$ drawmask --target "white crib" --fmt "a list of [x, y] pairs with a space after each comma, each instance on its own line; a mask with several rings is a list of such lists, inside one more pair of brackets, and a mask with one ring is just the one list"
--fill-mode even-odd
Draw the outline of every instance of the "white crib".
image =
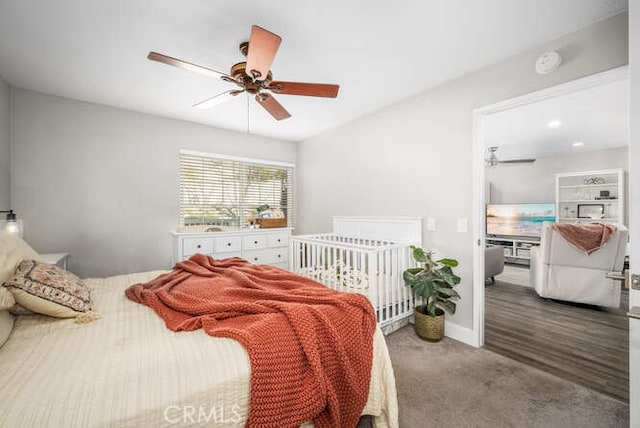
[[291, 236], [290, 270], [295, 273], [318, 281], [330, 288], [340, 291], [361, 293], [369, 298], [377, 314], [377, 320], [382, 328], [406, 319], [412, 315], [415, 304], [415, 299], [409, 287], [405, 286], [402, 276], [404, 270], [414, 265], [409, 245], [421, 245], [422, 231], [421, 218], [407, 217], [333, 217], [333, 233]]

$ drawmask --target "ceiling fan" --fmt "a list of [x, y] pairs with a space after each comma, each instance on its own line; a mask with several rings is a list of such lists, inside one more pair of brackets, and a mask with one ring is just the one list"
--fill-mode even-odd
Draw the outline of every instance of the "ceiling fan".
[[500, 164], [510, 164], [527, 163], [531, 163], [535, 162], [535, 158], [520, 159], [516, 159], [500, 160], [496, 153], [498, 149], [498, 146], [488, 147], [489, 156], [485, 160], [486, 164], [490, 167], [494, 167]]
[[276, 100], [274, 94], [312, 96], [319, 97], [336, 98], [340, 85], [281, 81], [273, 80], [273, 75], [270, 68], [281, 42], [281, 37], [253, 24], [251, 31], [250, 40], [241, 43], [239, 47], [242, 54], [246, 56], [246, 60], [232, 65], [229, 74], [224, 73], [155, 52], [149, 52], [148, 59], [216, 78], [235, 85], [239, 89], [231, 89], [194, 105], [198, 108], [210, 108], [231, 99], [244, 92], [253, 95], [256, 101], [275, 119], [279, 121], [291, 116], [289, 112]]

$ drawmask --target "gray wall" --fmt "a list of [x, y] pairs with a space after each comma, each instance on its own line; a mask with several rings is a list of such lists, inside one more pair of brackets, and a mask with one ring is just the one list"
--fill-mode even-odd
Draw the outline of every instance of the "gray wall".
[[485, 173], [485, 179], [491, 183], [491, 202], [498, 203], [555, 202], [555, 174], [563, 173], [619, 168], [626, 171], [628, 167], [628, 147], [595, 151], [560, 156], [537, 158], [536, 162], [529, 164], [501, 165], [494, 168], [486, 168]]
[[[472, 274], [473, 254], [472, 233], [457, 233], [457, 218], [470, 219], [472, 208], [472, 113], [474, 109], [516, 96], [627, 64], [627, 15], [621, 14], [544, 44], [505, 61], [450, 82], [304, 142], [298, 148], [298, 177], [299, 233], [330, 231], [332, 215], [411, 215], [436, 218], [437, 231], [423, 233], [424, 245], [440, 254], [457, 258], [461, 263], [458, 271], [462, 277], [460, 292], [462, 296], [456, 315], [447, 319], [463, 327], [472, 328], [473, 302]], [[559, 50], [564, 59], [561, 67], [552, 74], [539, 76], [534, 70], [535, 58], [549, 50]]]
[[170, 268], [171, 250], [169, 232], [178, 226], [179, 166], [178, 150], [182, 148], [295, 163], [296, 144], [232, 132], [182, 121], [174, 120], [22, 90], [13, 89], [11, 158], [12, 166], [12, 206], [21, 214], [25, 224], [25, 239], [40, 253], [62, 251], [71, 253], [70, 269], [81, 276], [103, 276], [128, 272]]
[[5, 210], [10, 208], [10, 86], [0, 77], [0, 210]]

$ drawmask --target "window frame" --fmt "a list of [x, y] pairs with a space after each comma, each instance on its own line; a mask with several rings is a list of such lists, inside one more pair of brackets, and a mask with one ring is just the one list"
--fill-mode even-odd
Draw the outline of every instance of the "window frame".
[[[293, 163], [255, 158], [206, 152], [184, 149], [179, 149], [179, 163], [178, 167], [179, 178], [178, 182], [179, 186], [179, 222], [180, 226], [185, 226], [185, 212], [183, 188], [184, 184], [183, 177], [183, 156], [206, 158], [214, 160], [239, 163], [243, 169], [248, 166], [254, 166], [279, 169], [280, 168], [285, 171], [289, 179], [287, 196], [290, 201], [287, 205], [287, 211], [286, 215], [287, 223], [287, 227], [294, 228], [295, 212], [294, 188], [295, 182], [295, 164]], [[248, 205], [245, 198], [240, 198], [242, 199], [237, 206], [240, 210], [239, 219], [239, 224], [228, 228], [235, 230], [246, 228], [246, 217], [244, 209]], [[210, 224], [203, 223], [199, 225], [205, 226]], [[239, 182], [234, 182], [235, 186]], [[216, 226], [214, 223], [210, 226]]]

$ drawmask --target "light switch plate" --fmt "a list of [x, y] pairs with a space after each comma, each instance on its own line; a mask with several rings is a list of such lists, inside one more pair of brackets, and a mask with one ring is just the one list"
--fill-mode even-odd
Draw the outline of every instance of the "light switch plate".
[[635, 290], [640, 290], [640, 275], [638, 274], [632, 274], [630, 280], [631, 284], [631, 288]]
[[427, 231], [436, 231], [436, 222], [435, 218], [427, 218]]
[[459, 233], [467, 233], [468, 231], [468, 223], [466, 218], [459, 218], [457, 224], [457, 228]]

